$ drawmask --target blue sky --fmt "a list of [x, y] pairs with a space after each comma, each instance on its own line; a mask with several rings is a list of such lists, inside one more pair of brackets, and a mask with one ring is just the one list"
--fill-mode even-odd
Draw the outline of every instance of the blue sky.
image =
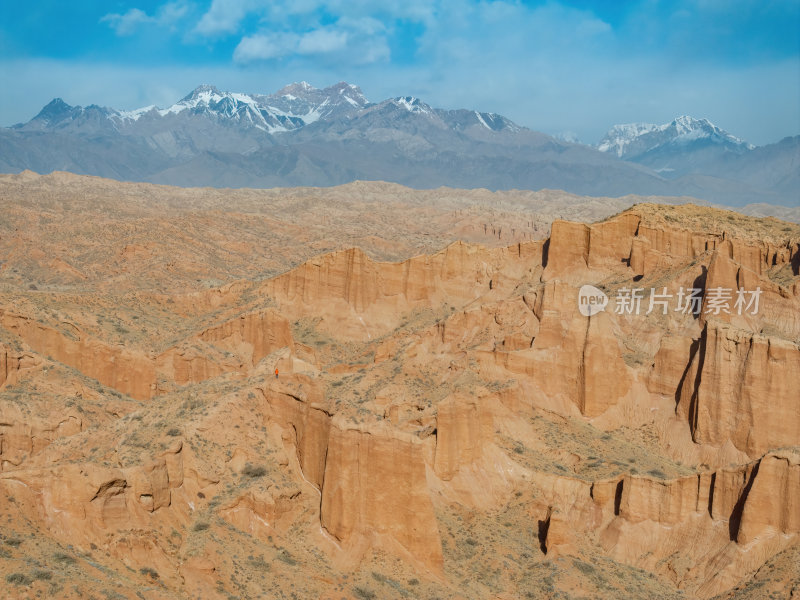
[[649, 0], [532, 2], [451, 0], [335, 0], [327, 3], [314, 0], [155, 0], [66, 2], [58, 0], [0, 3], [0, 126], [28, 120], [54, 96], [73, 104], [99, 104], [127, 110], [150, 104], [169, 106], [203, 82], [233, 91], [270, 93], [291, 82], [305, 80], [319, 88], [343, 80], [360, 85], [369, 100], [413, 94], [440, 108], [464, 107], [501, 113], [523, 125], [552, 134], [570, 132], [585, 142], [596, 142], [612, 124], [639, 121], [662, 123], [682, 114], [705, 118], [754, 144], [766, 144], [800, 132], [800, 3], [796, 0]]

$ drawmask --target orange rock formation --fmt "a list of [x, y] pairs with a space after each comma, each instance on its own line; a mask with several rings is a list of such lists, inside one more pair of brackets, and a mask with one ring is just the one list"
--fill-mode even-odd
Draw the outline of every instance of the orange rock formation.
[[[0, 514], [28, 538], [0, 555], [10, 572], [22, 568], [27, 539], [45, 539], [52, 556], [72, 551], [80, 568], [116, 573], [128, 597], [137, 586], [152, 586], [153, 597], [258, 595], [257, 570], [271, 569], [269, 588], [277, 597], [292, 580], [307, 597], [369, 596], [368, 587], [381, 586], [383, 597], [518, 597], [554, 586], [566, 594], [614, 597], [682, 593], [707, 599], [745, 584], [768, 561], [777, 561], [800, 545], [800, 247], [795, 226], [755, 239], [745, 231], [764, 225], [748, 221], [731, 233], [697, 225], [708, 213], [641, 205], [596, 225], [555, 221], [549, 239], [494, 249], [460, 242], [398, 263], [378, 262], [356, 248], [315, 257], [276, 277], [231, 283], [188, 294], [136, 293], [136, 320], [123, 298], [97, 307], [120, 306], [130, 338], [117, 337], [73, 297], [19, 291], [0, 315]], [[758, 311], [713, 312], [710, 299], [714, 288], [761, 290]], [[594, 284], [610, 297], [607, 310], [586, 318], [577, 309], [581, 285]], [[703, 291], [699, 315], [680, 309], [678, 291], [694, 287]], [[156, 245], [126, 245], [123, 260], [151, 260], [161, 252]], [[639, 314], [619, 310], [621, 295], [632, 287], [643, 290]], [[577, 566], [533, 581], [531, 574], [566, 562]], [[44, 592], [45, 582], [24, 575], [10, 580]], [[52, 580], [68, 596], [67, 574]], [[638, 582], [638, 568], [653, 573], [647, 583]], [[669, 296], [666, 305], [651, 304], [659, 293]], [[89, 591], [88, 584], [76, 584], [74, 596]]]

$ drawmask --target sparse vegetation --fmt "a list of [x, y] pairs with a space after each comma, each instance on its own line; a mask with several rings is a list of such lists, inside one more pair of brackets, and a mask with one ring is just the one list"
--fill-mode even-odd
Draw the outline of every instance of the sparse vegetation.
[[246, 463], [242, 470], [242, 475], [251, 478], [258, 478], [262, 477], [266, 475], [267, 471], [265, 467], [261, 465], [254, 465], [250, 463]]
[[57, 552], [53, 554], [53, 558], [56, 562], [61, 563], [67, 565], [72, 564], [76, 562], [76, 560], [73, 556], [66, 554], [62, 552]]
[[21, 573], [11, 573], [6, 576], [6, 581], [10, 584], [18, 586], [25, 586], [30, 585], [31, 579], [27, 576]]
[[356, 586], [353, 590], [355, 597], [361, 600], [373, 600], [377, 597], [376, 593], [368, 588]]
[[291, 566], [296, 566], [298, 563], [286, 549], [281, 549], [279, 553], [276, 556], [277, 559]]
[[51, 571], [40, 569], [34, 569], [31, 573], [31, 577], [35, 580], [47, 581], [51, 580], [53, 575]]
[[154, 580], [159, 579], [159, 574], [155, 569], [148, 567], [143, 567], [139, 569], [140, 573]]

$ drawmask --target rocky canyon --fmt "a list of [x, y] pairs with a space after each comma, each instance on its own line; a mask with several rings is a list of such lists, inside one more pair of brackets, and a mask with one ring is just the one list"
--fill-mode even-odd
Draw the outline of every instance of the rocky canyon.
[[[333, 188], [226, 190], [122, 183], [93, 177], [25, 172], [0, 178], [0, 596], [12, 598], [447, 598], [452, 599], [583, 598], [784, 599], [800, 597], [800, 224], [685, 203], [681, 198], [589, 198], [554, 191], [412, 190], [393, 184], [358, 182]], [[586, 285], [608, 303], [586, 315]]]

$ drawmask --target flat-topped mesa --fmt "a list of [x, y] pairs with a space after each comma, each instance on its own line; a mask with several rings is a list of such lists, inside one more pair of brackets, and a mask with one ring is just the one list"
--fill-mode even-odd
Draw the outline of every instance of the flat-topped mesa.
[[[226, 373], [245, 372], [254, 367], [267, 355], [285, 348], [294, 351], [295, 346], [288, 321], [271, 308], [241, 315], [209, 328], [183, 343], [162, 353], [156, 360], [159, 376], [178, 385], [201, 382]], [[204, 347], [200, 350], [196, 349], [197, 341]]]
[[292, 348], [294, 344], [289, 323], [285, 318], [272, 309], [245, 314], [203, 331], [198, 337], [204, 341], [233, 352], [241, 351], [243, 345], [249, 348], [253, 367], [265, 357], [276, 350], [286, 347]]
[[293, 441], [298, 462], [304, 478], [315, 486], [318, 491], [322, 489], [325, 473], [331, 424], [331, 412], [324, 399], [324, 393], [319, 382], [302, 379], [303, 391], [302, 398], [299, 392], [286, 389], [278, 389], [268, 386], [260, 389], [269, 407], [269, 418], [281, 427], [287, 428]]
[[[732, 226], [731, 231], [722, 230], [712, 231], [704, 227], [702, 218], [689, 220], [689, 229], [669, 225], [671, 219], [680, 222], [680, 212], [689, 210], [688, 206], [667, 208], [662, 223], [657, 224], [644, 216], [632, 244], [629, 264], [637, 275], [646, 275], [671, 264], [670, 258], [695, 258], [701, 255], [724, 247], [730, 258], [760, 276], [769, 268], [786, 264], [793, 264], [800, 249], [800, 242], [796, 239], [797, 233], [765, 234], [765, 240], [738, 226]], [[720, 213], [716, 218], [717, 224], [733, 217], [731, 212], [726, 215]], [[757, 227], [760, 220], [752, 219], [749, 225]], [[793, 266], [797, 275], [797, 265]], [[638, 212], [634, 206], [632, 212]]]
[[276, 299], [280, 312], [294, 318], [309, 315], [322, 317], [323, 321], [331, 321], [337, 335], [353, 339], [370, 339], [396, 328], [403, 313], [414, 308], [447, 305], [462, 306], [484, 294], [510, 284], [514, 278], [541, 264], [541, 243], [527, 242], [504, 248], [492, 249], [456, 242], [436, 254], [418, 256], [399, 263], [374, 262], [362, 250], [355, 248], [331, 253], [310, 260], [284, 274], [264, 283], [262, 292]]
[[493, 423], [491, 415], [476, 398], [455, 396], [438, 403], [436, 426], [436, 444], [434, 462], [434, 471], [443, 480], [451, 480], [462, 466], [468, 466], [476, 462], [484, 455], [484, 445], [493, 439]]
[[791, 535], [800, 534], [800, 453], [793, 451], [777, 451], [762, 458], [758, 466], [758, 471], [753, 480], [744, 503], [736, 539], [739, 544], [749, 544], [759, 539], [778, 534]]
[[560, 402], [562, 406], [568, 403], [576, 405], [583, 416], [594, 417], [600, 415], [627, 395], [631, 391], [632, 375], [623, 358], [621, 347], [614, 330], [614, 317], [605, 311], [588, 318], [578, 312], [578, 288], [564, 281], [550, 280], [540, 289], [533, 303], [533, 310], [539, 321], [538, 332], [529, 348], [510, 352], [498, 348], [489, 358], [496, 364], [511, 373], [524, 376], [549, 398]]
[[621, 491], [617, 515], [631, 523], [650, 521], [665, 525], [675, 525], [686, 521], [693, 515], [706, 512], [716, 521], [730, 519], [735, 506], [752, 476], [756, 462], [748, 466], [725, 471], [701, 473], [670, 480], [660, 480], [651, 476], [625, 475], [621, 481]]
[[681, 386], [692, 358], [700, 342], [687, 335], [672, 332], [668, 332], [661, 337], [659, 347], [654, 357], [647, 379], [647, 388], [651, 393], [674, 397]]
[[[655, 229], [632, 211], [602, 223], [589, 225], [556, 221], [545, 252], [544, 289], [537, 298], [536, 311], [541, 323], [531, 350], [549, 348], [548, 358], [564, 376], [543, 381], [543, 390], [550, 394], [565, 391], [553, 388], [578, 378], [571, 393], [585, 416], [598, 416], [625, 394], [624, 378], [630, 375], [617, 354], [614, 328], [633, 326], [611, 314], [614, 327], [608, 321], [608, 310], [591, 317], [583, 335], [579, 332], [581, 323], [567, 307], [575, 306], [575, 285], [605, 280], [614, 275], [636, 281], [636, 276], [672, 271], [678, 279], [666, 282], [674, 297], [678, 284], [687, 285], [686, 278], [698, 276], [693, 285], [703, 287], [703, 302], [696, 323], [672, 314], [668, 323], [676, 328], [659, 342], [654, 329], [651, 343], [655, 354], [646, 384], [651, 392], [681, 399], [677, 412], [689, 421], [696, 442], [721, 447], [728, 441], [753, 459], [772, 448], [800, 443], [800, 424], [796, 390], [800, 384], [800, 348], [795, 341], [800, 335], [800, 286], [782, 287], [766, 276], [777, 268], [796, 276], [800, 257], [795, 241], [778, 248], [768, 243], [739, 242], [723, 234], [697, 233], [669, 228]], [[728, 292], [730, 305], [715, 315], [709, 304], [713, 291]], [[758, 297], [759, 302], [737, 311], [735, 304], [739, 290]], [[686, 269], [702, 254], [704, 277], [697, 266], [688, 276]], [[740, 333], [728, 330], [720, 337], [720, 329], [726, 322]], [[521, 359], [520, 355], [506, 361], [512, 369]], [[536, 369], [525, 367], [524, 372], [536, 379]], [[644, 336], [641, 328], [632, 335]]]
[[621, 263], [626, 263], [630, 256], [631, 240], [637, 233], [641, 219], [638, 215], [627, 213], [608, 221], [593, 225], [557, 220], [551, 225], [551, 234], [546, 246], [545, 272], [542, 279], [584, 279], [590, 270], [605, 267], [618, 268]]

